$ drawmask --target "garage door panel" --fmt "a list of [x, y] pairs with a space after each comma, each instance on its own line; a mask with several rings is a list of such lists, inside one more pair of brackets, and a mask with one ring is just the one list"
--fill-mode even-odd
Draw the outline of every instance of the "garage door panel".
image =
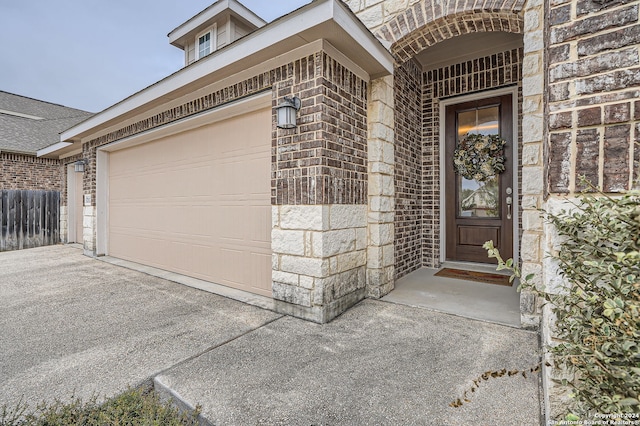
[[259, 291], [270, 292], [271, 288], [271, 264], [272, 258], [270, 253], [262, 253], [252, 252], [250, 255], [251, 268], [248, 268], [250, 284], [254, 291]]
[[270, 234], [272, 226], [271, 221], [272, 220], [271, 213], [271, 209], [260, 206], [252, 206], [248, 208], [251, 212], [252, 221], [249, 224], [248, 228], [250, 232], [248, 239], [253, 243], [262, 243], [270, 246]]
[[111, 153], [109, 164], [109, 255], [270, 296], [271, 292], [271, 209], [270, 205], [271, 107], [262, 110]]
[[[223, 284], [234, 284], [238, 285], [242, 283], [248, 284], [244, 276], [244, 273], [249, 265], [247, 261], [247, 253], [248, 252], [234, 249], [221, 247], [219, 253], [222, 265], [220, 265], [220, 278], [223, 280]], [[225, 263], [227, 265], [239, 265], [235, 268], [224, 267]]]

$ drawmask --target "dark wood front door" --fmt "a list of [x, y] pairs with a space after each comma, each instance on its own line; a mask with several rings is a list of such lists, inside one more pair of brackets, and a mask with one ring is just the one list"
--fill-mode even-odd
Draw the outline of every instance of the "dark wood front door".
[[[513, 128], [512, 95], [495, 97], [448, 106], [445, 117], [445, 184], [446, 260], [453, 261], [495, 263], [494, 259], [489, 259], [482, 246], [487, 240], [492, 240], [505, 259], [513, 256], [513, 208], [516, 201], [513, 190], [513, 172], [515, 164], [513, 157]], [[473, 179], [467, 179], [454, 172], [454, 152], [459, 142], [469, 133], [487, 135], [497, 134], [507, 142], [504, 150], [506, 170], [493, 178], [484, 182]]]

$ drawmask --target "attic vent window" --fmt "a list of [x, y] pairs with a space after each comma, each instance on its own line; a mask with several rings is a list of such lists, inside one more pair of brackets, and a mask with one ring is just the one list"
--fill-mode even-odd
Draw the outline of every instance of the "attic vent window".
[[208, 32], [198, 38], [198, 58], [201, 58], [211, 53], [211, 32]]

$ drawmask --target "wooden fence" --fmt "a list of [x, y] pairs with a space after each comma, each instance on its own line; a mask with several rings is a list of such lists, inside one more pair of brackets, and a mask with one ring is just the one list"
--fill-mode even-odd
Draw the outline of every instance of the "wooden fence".
[[10, 190], [0, 190], [0, 252], [56, 244], [60, 241], [59, 228], [59, 217], [60, 193], [56, 191]]

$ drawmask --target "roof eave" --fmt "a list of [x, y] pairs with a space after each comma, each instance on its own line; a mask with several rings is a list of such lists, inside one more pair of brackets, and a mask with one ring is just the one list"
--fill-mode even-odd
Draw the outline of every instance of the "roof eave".
[[74, 144], [70, 142], [59, 142], [46, 147], [41, 149], [36, 152], [36, 157], [53, 158], [57, 159], [73, 149], [72, 147]]
[[139, 113], [182, 96], [189, 90], [196, 90], [213, 82], [233, 75], [233, 69], [245, 69], [319, 39], [326, 39], [335, 47], [355, 62], [373, 78], [393, 74], [393, 58], [389, 52], [346, 6], [337, 0], [318, 0], [293, 12], [250, 34], [226, 47], [156, 83], [95, 115], [61, 134], [61, 141], [79, 140], [113, 124], [125, 114]]
[[223, 0], [213, 4], [173, 30], [168, 35], [170, 44], [179, 47], [183, 47], [181, 39], [207, 22], [228, 10], [233, 12], [242, 19], [257, 28], [263, 27], [267, 23], [252, 11], [240, 3], [235, 0]]

